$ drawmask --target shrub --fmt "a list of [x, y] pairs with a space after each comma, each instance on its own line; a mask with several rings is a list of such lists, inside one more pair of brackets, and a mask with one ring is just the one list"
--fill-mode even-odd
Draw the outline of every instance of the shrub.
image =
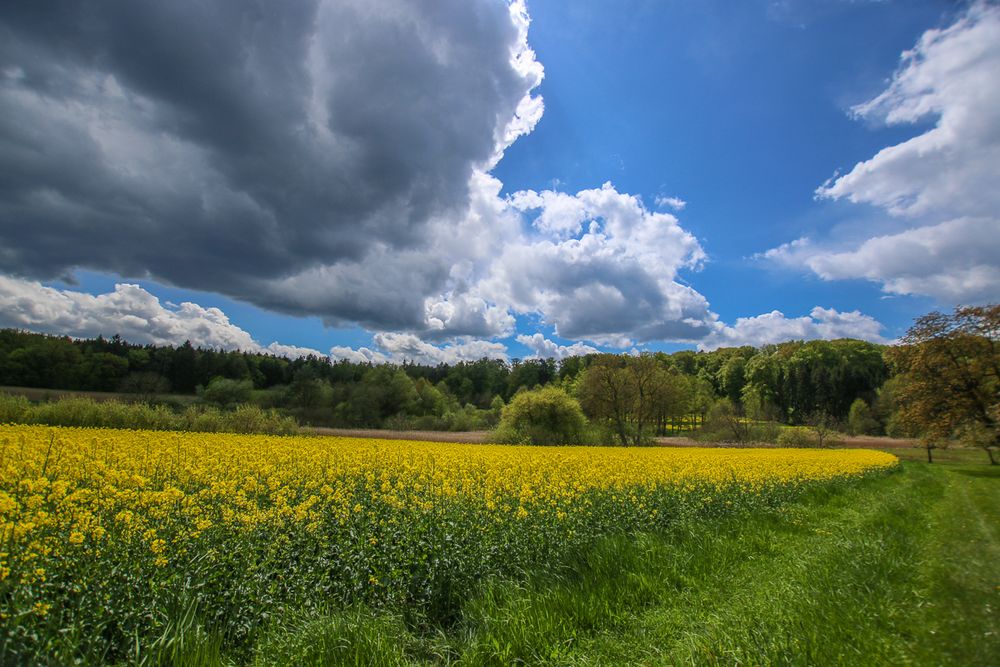
[[0, 393], [0, 423], [24, 423], [24, 415], [30, 410], [30, 404], [27, 398], [23, 396]]
[[294, 419], [280, 415], [276, 410], [264, 410], [253, 404], [244, 404], [236, 407], [232, 412], [222, 414], [222, 430], [229, 432], [242, 433], [264, 433], [284, 435], [297, 433], [298, 427]]
[[576, 444], [583, 441], [587, 423], [579, 403], [560, 388], [546, 387], [540, 389], [521, 392], [515, 395], [509, 404], [503, 408], [499, 425], [494, 434], [494, 441], [515, 444], [555, 445], [560, 444]]
[[850, 406], [848, 417], [848, 432], [852, 435], [873, 435], [878, 433], [879, 427], [879, 423], [874, 417], [871, 409], [867, 403], [861, 398], [857, 398]]
[[777, 440], [777, 444], [782, 447], [803, 448], [817, 446], [817, 439], [810, 429], [803, 427], [788, 426], [780, 431]]
[[249, 402], [253, 393], [253, 383], [249, 380], [234, 380], [221, 377], [215, 377], [209, 383], [199, 394], [203, 401], [222, 407], [226, 407]]
[[165, 405], [151, 405], [144, 403], [124, 403], [117, 401], [97, 402], [88, 398], [65, 398], [56, 401], [32, 405], [24, 397], [0, 395], [0, 423], [40, 424], [62, 426], [158, 430], [180, 430], [204, 432], [264, 433], [281, 435], [297, 433], [298, 425], [295, 420], [274, 410], [266, 410], [254, 405], [240, 405], [230, 412], [223, 412], [213, 407], [190, 406], [179, 414]]

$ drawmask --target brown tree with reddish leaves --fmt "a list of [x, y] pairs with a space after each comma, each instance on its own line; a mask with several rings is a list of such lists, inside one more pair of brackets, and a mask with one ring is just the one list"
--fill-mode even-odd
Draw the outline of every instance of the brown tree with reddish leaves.
[[959, 432], [975, 431], [983, 435], [974, 439], [973, 443], [985, 450], [992, 464], [997, 465], [996, 451], [1000, 448], [1000, 304], [960, 307], [951, 314], [934, 312], [918, 318], [899, 345], [888, 350], [889, 359], [903, 379], [899, 391], [899, 417], [920, 429], [930, 462], [932, 448]]

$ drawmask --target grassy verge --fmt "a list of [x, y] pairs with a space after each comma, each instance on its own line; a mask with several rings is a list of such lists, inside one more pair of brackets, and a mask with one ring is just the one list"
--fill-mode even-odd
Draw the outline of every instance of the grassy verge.
[[990, 665], [1000, 656], [1000, 472], [987, 466], [906, 464], [902, 473], [836, 489], [819, 491], [777, 512], [689, 526], [670, 534], [608, 539], [573, 562], [561, 576], [547, 576], [522, 585], [499, 583], [488, 585], [466, 604], [461, 620], [451, 628], [416, 628], [391, 615], [375, 617], [358, 611], [319, 618], [279, 620], [258, 642], [257, 658], [269, 664], [447, 664], [480, 665], [537, 664], [580, 665], [633, 664], [883, 664]]

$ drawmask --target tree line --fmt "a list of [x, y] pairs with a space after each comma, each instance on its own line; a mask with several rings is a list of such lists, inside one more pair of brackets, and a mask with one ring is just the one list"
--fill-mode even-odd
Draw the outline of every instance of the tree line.
[[721, 440], [740, 441], [769, 440], [794, 444], [802, 432], [777, 426], [809, 426], [822, 444], [825, 434], [837, 429], [857, 434], [921, 437], [929, 451], [958, 438], [986, 449], [992, 462], [1000, 445], [1000, 306], [960, 307], [950, 314], [932, 313], [918, 319], [900, 344], [888, 346], [852, 339], [795, 341], [772, 345], [631, 355], [595, 354], [564, 359], [481, 360], [438, 365], [361, 363], [310, 356], [292, 359], [267, 354], [199, 348], [188, 342], [180, 346], [136, 345], [117, 337], [80, 340], [10, 329], [0, 330], [0, 385], [126, 393], [151, 402], [170, 402], [180, 396], [222, 409], [251, 404], [292, 417], [306, 425], [427, 430], [477, 430], [498, 427], [497, 439], [513, 442], [615, 442], [622, 445], [642, 445], [654, 437], [696, 430]]
[[[308, 423], [340, 426], [463, 429], [489, 427], [495, 424], [504, 405], [523, 390], [549, 386], [562, 388], [580, 401], [590, 415], [613, 424], [617, 437], [634, 442], [648, 435], [661, 435], [687, 421], [696, 425], [720, 398], [740, 405], [749, 399], [767, 402], [783, 421], [794, 423], [818, 409], [846, 419], [851, 403], [859, 397], [873, 405], [888, 374], [883, 346], [856, 340], [793, 342], [774, 346], [729, 348], [708, 352], [684, 351], [633, 356], [597, 354], [565, 359], [482, 360], [432, 366], [419, 364], [379, 365], [313, 357], [290, 359], [266, 354], [198, 348], [189, 343], [179, 346], [136, 345], [119, 338], [76, 339], [5, 329], [0, 331], [0, 385], [124, 393], [153, 398], [170, 394], [193, 395], [222, 407], [252, 402], [268, 408], [280, 408]], [[633, 391], [642, 397], [638, 409], [623, 409]]]

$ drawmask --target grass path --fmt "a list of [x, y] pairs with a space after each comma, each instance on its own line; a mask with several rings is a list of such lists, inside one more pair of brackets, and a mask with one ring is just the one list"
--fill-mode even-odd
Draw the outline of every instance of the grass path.
[[908, 463], [901, 473], [834, 492], [820, 492], [775, 514], [694, 527], [674, 535], [611, 540], [589, 554], [561, 581], [541, 580], [524, 587], [497, 586], [469, 608], [463, 631], [444, 661], [465, 664], [670, 665], [693, 664], [1000, 665], [1000, 553], [995, 530], [1000, 523], [1000, 471], [984, 466], [930, 466]]
[[1000, 542], [996, 533], [1000, 528], [1000, 469], [986, 466], [945, 467], [946, 492], [934, 509], [929, 524], [928, 553], [933, 555], [921, 567], [920, 578], [925, 602], [916, 620], [922, 620], [934, 641], [918, 642], [913, 649], [924, 664], [996, 664], [1000, 663]]

